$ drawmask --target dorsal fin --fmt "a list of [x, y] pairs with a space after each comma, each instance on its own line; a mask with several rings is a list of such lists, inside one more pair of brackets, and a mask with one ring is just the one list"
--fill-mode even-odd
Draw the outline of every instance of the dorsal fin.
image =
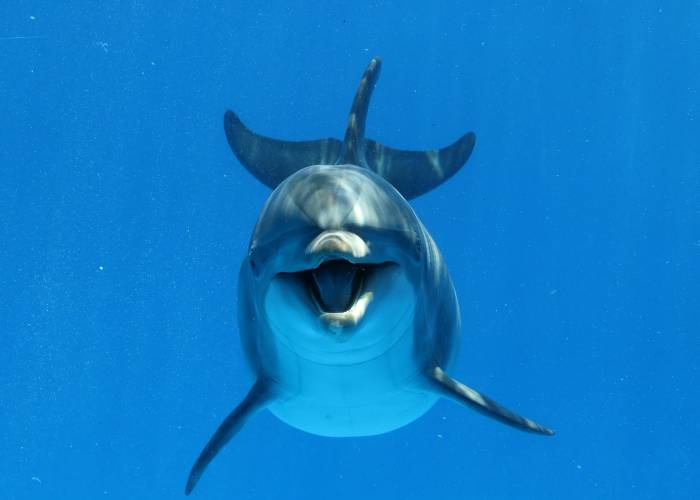
[[441, 149], [425, 151], [414, 151], [394, 149], [364, 137], [366, 119], [371, 95], [379, 75], [381, 63], [378, 58], [373, 58], [364, 73], [355, 96], [348, 120], [344, 142], [331, 138], [308, 141], [284, 141], [255, 134], [244, 125], [235, 113], [227, 111], [224, 117], [224, 127], [229, 145], [238, 159], [250, 173], [266, 185], [273, 189], [286, 178], [297, 171], [311, 165], [351, 164], [367, 168], [385, 178], [408, 200], [429, 191], [455, 174], [467, 162], [475, 143], [475, 135], [471, 132], [464, 135], [453, 144]]
[[364, 73], [358, 86], [352, 105], [348, 120], [340, 157], [337, 164], [351, 164], [359, 166], [367, 166], [364, 153], [364, 141], [365, 127], [369, 104], [373, 90], [378, 79], [381, 67], [381, 60], [376, 57], [371, 60]]

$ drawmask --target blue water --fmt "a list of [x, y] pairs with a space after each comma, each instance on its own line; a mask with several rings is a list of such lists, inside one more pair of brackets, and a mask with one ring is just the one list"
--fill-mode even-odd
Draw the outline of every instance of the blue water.
[[447, 145], [468, 129], [478, 134], [474, 155], [458, 176], [412, 203], [444, 254], [461, 300], [463, 344], [453, 375], [558, 432], [553, 439], [521, 433], [445, 400], [405, 429], [373, 438], [328, 439], [293, 430], [265, 411], [252, 420], [211, 465], [192, 497], [202, 499], [502, 499], [696, 498], [699, 490], [700, 274], [700, 6], [695, 2], [439, 2], [306, 2], [227, 2], [213, 8], [200, 2], [5, 2], [0, 14], [0, 499], [181, 499], [188, 471], [208, 437], [252, 384], [238, 340], [235, 296], [238, 269], [257, 215], [269, 192], [239, 165], [228, 148], [221, 123], [224, 109], [233, 109], [256, 131], [289, 140], [341, 136], [356, 84], [371, 56], [380, 55], [384, 65], [370, 110], [367, 135], [397, 148], [424, 149]]

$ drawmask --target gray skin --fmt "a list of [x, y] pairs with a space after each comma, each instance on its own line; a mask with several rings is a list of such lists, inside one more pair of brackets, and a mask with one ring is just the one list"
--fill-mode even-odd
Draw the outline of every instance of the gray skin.
[[372, 435], [387, 432], [412, 422], [430, 409], [441, 396], [453, 400], [518, 429], [551, 436], [553, 431], [512, 412], [487, 397], [446, 375], [456, 353], [460, 328], [459, 310], [454, 288], [439, 249], [406, 200], [425, 193], [453, 175], [466, 162], [474, 146], [474, 134], [468, 132], [451, 146], [435, 151], [399, 151], [364, 138], [364, 127], [370, 96], [379, 73], [380, 61], [374, 58], [364, 73], [354, 100], [344, 141], [333, 139], [298, 142], [279, 141], [252, 133], [230, 110], [224, 120], [227, 138], [236, 156], [253, 175], [274, 190], [260, 214], [239, 277], [239, 327], [245, 355], [257, 379], [246, 396], [218, 428], [192, 468], [185, 491], [189, 495], [209, 463], [253, 414], [265, 407], [288, 425], [316, 434], [335, 437]]

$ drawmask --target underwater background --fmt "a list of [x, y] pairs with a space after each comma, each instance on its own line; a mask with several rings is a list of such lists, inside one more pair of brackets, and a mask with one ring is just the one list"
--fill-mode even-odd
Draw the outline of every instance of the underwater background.
[[410, 426], [376, 437], [335, 439], [313, 436], [284, 425], [268, 412], [259, 413], [212, 463], [191, 497], [201, 499], [477, 499], [696, 498], [700, 489], [700, 401], [700, 4], [691, 1], [361, 2], [1, 2], [0, 15], [0, 499], [181, 499], [189, 469], [214, 429], [243, 396], [252, 382], [237, 335], [236, 285], [238, 269], [258, 213], [270, 191], [239, 166], [226, 143], [221, 119], [232, 108], [256, 132], [286, 139], [341, 138], [356, 85], [371, 56], [381, 56], [384, 66], [370, 109], [366, 135], [396, 148], [429, 149], [446, 145], [470, 129], [478, 141], [470, 161], [453, 179], [411, 203], [444, 254], [461, 302], [463, 342], [453, 375], [519, 412], [558, 431], [551, 439], [519, 432], [445, 400]]

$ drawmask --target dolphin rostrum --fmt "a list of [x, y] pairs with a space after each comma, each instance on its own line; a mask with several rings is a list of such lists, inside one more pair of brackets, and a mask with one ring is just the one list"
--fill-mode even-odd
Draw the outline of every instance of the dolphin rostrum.
[[516, 428], [550, 436], [553, 431], [515, 413], [446, 374], [456, 352], [460, 326], [459, 308], [454, 288], [439, 249], [406, 200], [424, 194], [455, 174], [471, 155], [476, 136], [470, 131], [447, 148], [428, 151], [396, 150], [364, 137], [369, 100], [381, 67], [377, 57], [368, 65], [353, 101], [344, 140], [328, 139], [297, 142], [281, 141], [252, 133], [231, 110], [225, 113], [224, 124], [227, 140], [240, 163], [255, 177], [274, 190], [261, 211], [239, 274], [239, 325], [243, 348], [256, 379], [246, 396], [217, 429], [191, 469], [185, 492], [190, 493], [213, 458], [257, 411], [266, 408], [285, 423], [302, 430], [324, 436], [364, 436], [388, 432], [412, 422], [430, 409], [441, 396], [451, 399]]

